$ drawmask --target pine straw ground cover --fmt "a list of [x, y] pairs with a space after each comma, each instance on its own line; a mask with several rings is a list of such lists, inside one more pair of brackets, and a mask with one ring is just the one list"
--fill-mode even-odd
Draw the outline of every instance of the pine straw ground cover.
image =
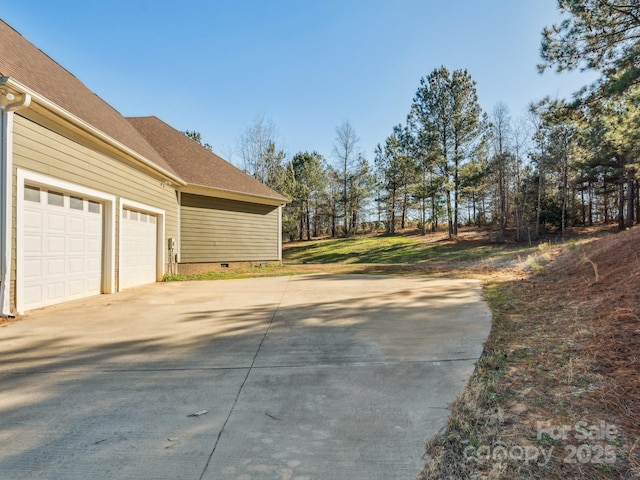
[[638, 479], [640, 475], [640, 229], [636, 228], [579, 246], [571, 243], [561, 247], [552, 247], [530, 265], [549, 264], [522, 273], [517, 281], [490, 279], [484, 292], [493, 310], [493, 328], [475, 372], [465, 391], [452, 406], [452, 413], [446, 430], [427, 445], [428, 462], [418, 479]]

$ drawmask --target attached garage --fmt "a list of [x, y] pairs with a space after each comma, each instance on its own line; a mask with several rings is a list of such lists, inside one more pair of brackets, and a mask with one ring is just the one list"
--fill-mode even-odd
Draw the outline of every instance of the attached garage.
[[[120, 197], [120, 212], [117, 219], [115, 214], [116, 196], [27, 170], [17, 169], [18, 188], [16, 211], [17, 221], [16, 264], [16, 306], [20, 312], [95, 295], [155, 282], [161, 278], [164, 270], [163, 252], [166, 214], [165, 210]], [[116, 287], [116, 265], [118, 265], [118, 287]], [[116, 244], [116, 224], [119, 235]]]
[[155, 282], [157, 278], [158, 224], [158, 216], [153, 214], [128, 208], [123, 208], [120, 223], [120, 280], [119, 287], [122, 289]]

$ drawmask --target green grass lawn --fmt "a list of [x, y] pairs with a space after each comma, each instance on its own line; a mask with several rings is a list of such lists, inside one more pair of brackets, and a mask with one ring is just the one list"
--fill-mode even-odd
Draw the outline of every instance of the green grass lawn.
[[301, 242], [285, 246], [283, 253], [284, 262], [288, 264], [447, 264], [457, 264], [487, 260], [495, 260], [506, 257], [513, 258], [531, 251], [531, 246], [515, 246], [493, 245], [480, 241], [432, 241], [429, 236], [414, 236], [380, 236], [339, 239], [331, 239]]
[[530, 256], [535, 259], [540, 252], [539, 247], [526, 244], [492, 244], [478, 230], [464, 230], [456, 240], [449, 240], [444, 232], [425, 235], [382, 235], [294, 242], [283, 245], [283, 264], [214, 271], [201, 274], [185, 275], [165, 275], [164, 281], [223, 280], [256, 277], [281, 276], [320, 273], [406, 274], [448, 272], [453, 275], [479, 270], [511, 268], [520, 260], [524, 261]]
[[531, 246], [525, 242], [490, 243], [488, 231], [476, 228], [461, 227], [457, 239], [449, 239], [445, 230], [421, 235], [415, 231], [391, 236], [383, 234], [345, 238], [290, 242], [283, 245], [283, 264], [213, 271], [201, 274], [185, 275], [165, 275], [163, 281], [218, 280], [324, 273], [341, 274], [376, 274], [399, 275], [427, 274], [457, 276], [475, 276], [503, 272], [509, 269], [521, 269], [525, 263], [532, 272], [538, 273], [548, 261], [549, 247], [566, 243], [566, 248], [575, 249], [584, 243], [607, 234], [607, 228], [579, 231], [564, 239], [559, 236], [548, 236], [545, 242]]

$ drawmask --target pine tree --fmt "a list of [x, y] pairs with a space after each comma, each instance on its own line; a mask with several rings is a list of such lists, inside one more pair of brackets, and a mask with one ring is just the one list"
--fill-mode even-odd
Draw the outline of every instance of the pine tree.
[[457, 70], [451, 73], [444, 67], [440, 67], [421, 80], [408, 117], [408, 123], [413, 134], [416, 149], [420, 151], [422, 158], [432, 158], [441, 176], [446, 203], [450, 237], [457, 235], [458, 227], [460, 180], [460, 168], [471, 156], [478, 146], [482, 131], [481, 110], [478, 101], [475, 84], [466, 70]]

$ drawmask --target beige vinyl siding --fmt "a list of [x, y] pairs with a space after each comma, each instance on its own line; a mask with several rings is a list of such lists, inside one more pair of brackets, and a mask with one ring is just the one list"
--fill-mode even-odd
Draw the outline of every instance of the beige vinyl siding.
[[213, 262], [271, 261], [279, 259], [278, 207], [221, 199], [198, 195], [182, 193], [181, 198], [181, 252], [180, 261], [184, 263]]
[[[39, 125], [19, 115], [14, 115], [14, 140], [13, 171], [14, 199], [17, 191], [17, 167], [46, 175], [114, 195], [119, 199], [123, 198], [165, 210], [165, 238], [178, 236], [178, 212], [176, 192], [172, 187], [163, 184], [162, 180], [150, 176], [104, 154], [93, 150]], [[16, 201], [13, 207], [13, 250], [12, 259], [13, 278], [15, 278]], [[115, 228], [117, 239], [119, 225], [117, 220]], [[118, 258], [118, 242], [116, 242], [116, 258]], [[168, 251], [163, 262], [168, 262]]]

